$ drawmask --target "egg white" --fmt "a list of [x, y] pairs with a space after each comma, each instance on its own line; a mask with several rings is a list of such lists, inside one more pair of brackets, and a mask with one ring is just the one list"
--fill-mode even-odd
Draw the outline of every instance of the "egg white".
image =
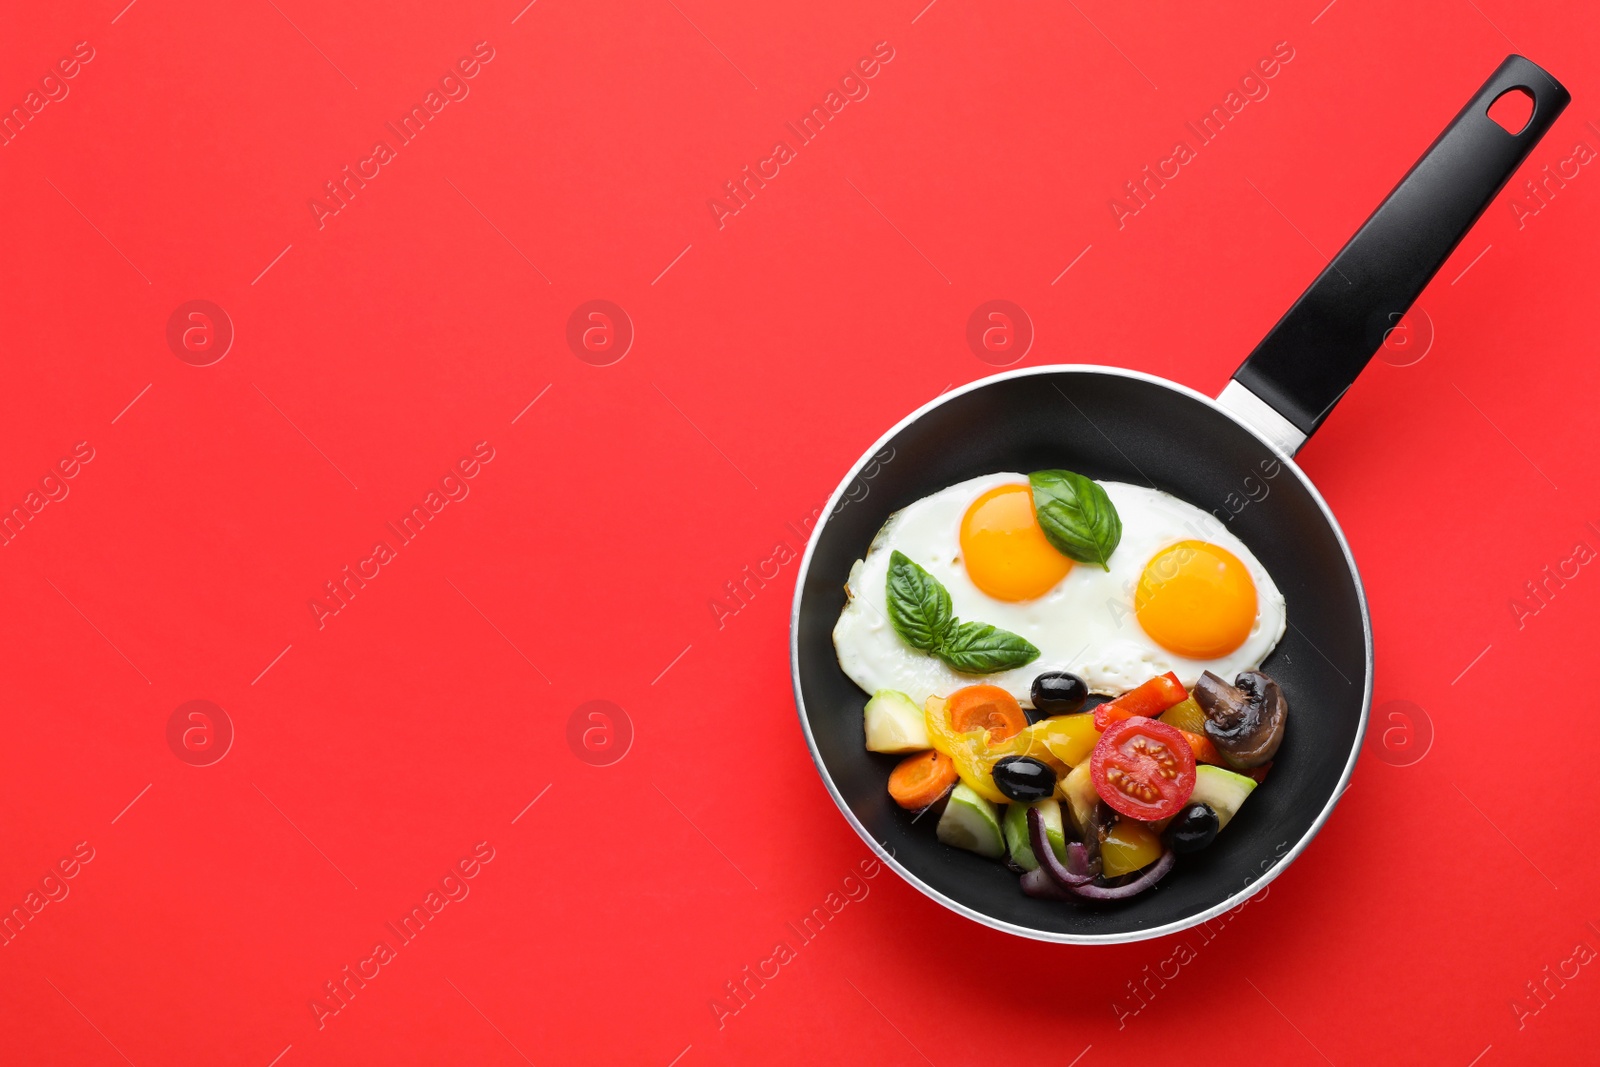
[[[996, 486], [1027, 483], [1026, 474], [998, 473], [968, 480], [926, 497], [890, 516], [846, 581], [848, 600], [832, 634], [844, 673], [868, 693], [887, 688], [902, 691], [919, 704], [967, 685], [991, 683], [1007, 690], [1028, 708], [1032, 679], [1046, 671], [1070, 670], [1084, 678], [1092, 692], [1115, 696], [1170, 670], [1188, 687], [1207, 669], [1231, 681], [1239, 671], [1259, 667], [1284, 634], [1287, 622], [1284, 598], [1265, 569], [1243, 543], [1210, 514], [1165, 492], [1126, 483], [1101, 482], [1122, 521], [1122, 537], [1106, 569], [1079, 562], [1049, 593], [1028, 602], [1006, 602], [991, 597], [975, 587], [960, 560], [959, 528], [966, 510], [977, 497]], [[1147, 563], [1161, 548], [1192, 538], [1227, 548], [1247, 569], [1257, 589], [1258, 613], [1248, 638], [1236, 651], [1213, 660], [1193, 660], [1174, 655], [1147, 636], [1134, 613], [1134, 590]], [[924, 568], [949, 590], [955, 616], [964, 621], [989, 623], [1022, 636], [1040, 650], [1039, 658], [1026, 666], [988, 676], [957, 673], [934, 656], [909, 647], [892, 628], [886, 610], [886, 582], [890, 556], [896, 549]]]

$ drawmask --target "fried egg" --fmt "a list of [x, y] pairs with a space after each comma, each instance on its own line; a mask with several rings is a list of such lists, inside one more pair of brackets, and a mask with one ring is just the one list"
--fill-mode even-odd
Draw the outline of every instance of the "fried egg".
[[[1287, 622], [1284, 598], [1265, 569], [1243, 543], [1210, 514], [1167, 493], [1133, 484], [1101, 482], [1122, 523], [1122, 537], [1105, 568], [1068, 559], [1050, 544], [1036, 520], [1027, 475], [1002, 472], [971, 479], [919, 500], [891, 516], [848, 576], [846, 605], [832, 633], [838, 658], [845, 673], [864, 690], [899, 689], [918, 703], [978, 682], [1001, 686], [1028, 707], [1032, 680], [1045, 671], [1070, 671], [1083, 677], [1092, 692], [1115, 696], [1170, 670], [1191, 687], [1207, 669], [1227, 679], [1260, 665], [1284, 634]], [[1040, 650], [1039, 658], [1023, 667], [985, 676], [958, 673], [933, 655], [912, 648], [893, 629], [887, 611], [886, 582], [891, 554], [898, 549], [948, 589], [954, 613], [962, 621], [988, 623], [1021, 636]]]

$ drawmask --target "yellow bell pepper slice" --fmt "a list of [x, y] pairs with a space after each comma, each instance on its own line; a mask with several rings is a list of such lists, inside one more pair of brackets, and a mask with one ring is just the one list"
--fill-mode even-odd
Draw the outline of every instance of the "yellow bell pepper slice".
[[934, 696], [929, 698], [924, 710], [928, 735], [935, 749], [951, 757], [962, 780], [979, 795], [995, 803], [1008, 803], [1009, 799], [995, 785], [992, 772], [995, 763], [1003, 757], [1026, 755], [1044, 762], [1061, 775], [1087, 759], [1102, 733], [1095, 728], [1092, 713], [1055, 716], [1040, 720], [1016, 735], [998, 743], [991, 743], [985, 730], [958, 733], [951, 727], [945, 698]]
[[1093, 713], [1078, 713], [1069, 715], [1052, 716], [1034, 723], [1013, 738], [1004, 743], [1008, 748], [1007, 754], [1030, 755], [1052, 765], [1060, 773], [1088, 759], [1102, 732], [1095, 728]]
[[1005, 753], [990, 753], [986, 729], [959, 734], [952, 728], [947, 711], [947, 700], [933, 695], [927, 702], [924, 710], [928, 735], [935, 749], [951, 758], [962, 781], [983, 798], [994, 803], [1005, 804], [1011, 801], [996, 787], [992, 774], [993, 762]]
[[1104, 875], [1109, 878], [1139, 870], [1158, 859], [1163, 851], [1160, 839], [1149, 825], [1130, 819], [1121, 819], [1114, 825], [1100, 845]]
[[1206, 717], [1195, 699], [1192, 696], [1159, 714], [1159, 720], [1178, 729], [1192, 733], [1203, 734], [1206, 721]]

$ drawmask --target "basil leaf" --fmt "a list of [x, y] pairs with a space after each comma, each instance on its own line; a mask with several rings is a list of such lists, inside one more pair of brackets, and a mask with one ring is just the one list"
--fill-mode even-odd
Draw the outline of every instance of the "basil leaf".
[[936, 655], [955, 670], [971, 674], [989, 674], [1022, 666], [1038, 658], [1040, 651], [1022, 637], [988, 624], [957, 621], [953, 616], [951, 598], [946, 588], [923, 568], [897, 550], [892, 552], [886, 585], [886, 601], [890, 620], [898, 635], [910, 646]]
[[989, 624], [958, 621], [937, 650], [939, 657], [955, 670], [971, 674], [988, 674], [1024, 666], [1040, 656], [1039, 650], [1022, 637]]
[[1047, 470], [1031, 473], [1029, 477], [1037, 519], [1047, 539], [1059, 551], [1076, 561], [1097, 564], [1109, 571], [1108, 560], [1120, 541], [1122, 530], [1120, 518], [1104, 489], [1092, 479], [1064, 470]]
[[887, 580], [887, 607], [890, 620], [897, 634], [914, 648], [926, 651], [935, 651], [954, 622], [950, 595], [940, 581], [896, 549], [892, 554]]

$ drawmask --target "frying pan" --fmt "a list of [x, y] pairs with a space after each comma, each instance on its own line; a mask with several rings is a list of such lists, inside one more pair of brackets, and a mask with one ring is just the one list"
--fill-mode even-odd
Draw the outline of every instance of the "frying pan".
[[[1539, 66], [1516, 54], [1507, 58], [1234, 374], [1216, 399], [1160, 377], [1107, 366], [1063, 365], [1028, 368], [988, 377], [942, 395], [911, 414], [872, 446], [841, 481], [813, 532], [798, 577], [791, 626], [792, 672], [800, 719], [818, 771], [843, 815], [884, 863], [939, 904], [996, 929], [1042, 940], [1076, 943], [1128, 942], [1174, 933], [1214, 917], [1260, 890], [1303, 850], [1330, 815], [1358, 759], [1372, 692], [1372, 639], [1361, 581], [1344, 536], [1323, 498], [1291, 457], [1325, 418], [1382, 342], [1570, 100], [1568, 92]], [[935, 841], [931, 817], [918, 824], [888, 798], [885, 781], [897, 758], [864, 749], [862, 709], [867, 698], [838, 666], [830, 634], [846, 601], [842, 583], [891, 513], [952, 484], [984, 473], [1066, 468], [1091, 477], [1154, 486], [1213, 513], [1250, 547], [1286, 597], [1289, 628], [1262, 668], [1281, 683], [1292, 712], [1271, 776], [1209, 848], [1184, 858], [1157, 887], [1115, 904], [1028, 898], [1005, 866]], [[1515, 89], [1532, 97], [1532, 115], [1514, 134], [1486, 114], [1493, 101]]]

